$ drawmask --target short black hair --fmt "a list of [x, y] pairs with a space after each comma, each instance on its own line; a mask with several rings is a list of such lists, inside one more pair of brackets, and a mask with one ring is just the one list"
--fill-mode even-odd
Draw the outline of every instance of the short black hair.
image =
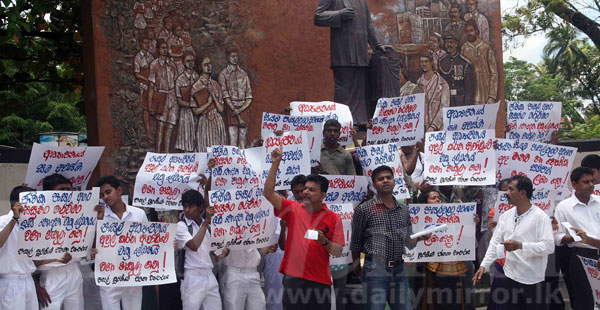
[[371, 175], [371, 178], [374, 183], [375, 181], [377, 173], [378, 174], [385, 171], [389, 171], [394, 177], [394, 172], [392, 168], [386, 165], [382, 165], [374, 169]]
[[316, 174], [311, 174], [306, 177], [306, 182], [310, 181], [313, 182], [318, 183], [320, 186], [320, 188], [323, 193], [327, 192], [329, 185], [329, 181], [324, 177], [320, 175]]
[[290, 184], [290, 188], [292, 188], [296, 186], [297, 185], [305, 185], [306, 181], [306, 176], [302, 174], [298, 174], [300, 175], [296, 175], [291, 181]]
[[337, 119], [333, 119], [333, 118], [326, 121], [323, 127], [323, 130], [325, 130], [329, 127], [331, 126], [335, 126], [341, 129], [341, 124]]
[[61, 174], [57, 173], [53, 174], [45, 177], [42, 181], [43, 181], [43, 190], [53, 190], [56, 186], [64, 184], [67, 184], [72, 185], [72, 182], [67, 178]]
[[103, 186], [103, 185], [107, 184], [111, 186], [116, 189], [119, 187], [122, 187], [121, 183], [115, 176], [111, 175], [109, 176], [105, 176], [99, 179], [97, 182], [96, 186], [99, 187]]
[[510, 179], [508, 178], [504, 178], [506, 179], [502, 179], [501, 182], [500, 180], [497, 186], [497, 189], [500, 190], [500, 188], [501, 188], [503, 184], [507, 184], [507, 186], [509, 182], [510, 184]]
[[527, 198], [530, 199], [532, 198], [533, 190], [533, 186], [532, 182], [528, 177], [520, 175], [514, 175], [514, 176], [510, 178], [510, 182], [515, 181], [517, 182], [517, 186], [516, 186], [518, 191], [525, 190]]
[[600, 156], [596, 154], [591, 154], [586, 156], [582, 159], [581, 164], [582, 167], [586, 167], [594, 169], [599, 169], [600, 171]]
[[12, 207], [15, 203], [19, 202], [19, 194], [23, 192], [28, 192], [35, 191], [35, 189], [25, 186], [20, 185], [13, 188], [10, 194], [10, 206]]
[[417, 198], [417, 203], [427, 203], [428, 197], [431, 192], [436, 192], [440, 194], [441, 194], [439, 190], [435, 187], [428, 187], [427, 189], [421, 192]]
[[575, 183], [579, 182], [580, 179], [585, 175], [589, 175], [593, 176], [594, 173], [592, 169], [588, 167], [576, 167], [571, 173], [570, 180]]
[[181, 200], [182, 205], [187, 204], [191, 205], [195, 205], [199, 207], [202, 207], [204, 203], [204, 198], [200, 192], [196, 190], [189, 190], [182, 195]]

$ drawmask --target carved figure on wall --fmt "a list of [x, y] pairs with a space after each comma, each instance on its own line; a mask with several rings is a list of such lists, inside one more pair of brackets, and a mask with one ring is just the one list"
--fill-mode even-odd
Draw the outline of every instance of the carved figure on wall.
[[248, 125], [250, 118], [250, 106], [252, 102], [252, 90], [249, 78], [247, 74], [239, 65], [239, 50], [237, 46], [229, 46], [226, 51], [226, 55], [228, 63], [226, 67], [221, 70], [218, 75], [218, 81], [222, 88], [223, 97], [224, 101], [227, 106], [227, 119], [230, 144], [245, 149], [247, 144]]
[[147, 28], [146, 31], [147, 36], [148, 40], [148, 48], [150, 53], [155, 57], [159, 56], [158, 55], [156, 48], [156, 39], [155, 32], [153, 28]]
[[168, 57], [168, 46], [166, 41], [159, 39], [157, 42], [157, 49], [160, 56], [150, 64], [148, 99], [151, 103], [150, 113], [156, 115], [157, 123], [156, 153], [160, 153], [161, 151], [168, 152], [169, 150], [171, 134], [174, 127], [177, 123], [179, 108], [175, 94], [175, 82], [177, 69], [174, 63]]
[[450, 89], [450, 107], [469, 105], [473, 105], [475, 80], [474, 79], [473, 69], [469, 60], [460, 54], [458, 49], [459, 43], [459, 38], [457, 34], [453, 32], [445, 32], [443, 37], [448, 54], [440, 60], [439, 74], [448, 82]]
[[427, 52], [420, 56], [420, 65], [423, 73], [417, 81], [417, 85], [425, 92], [425, 115], [424, 124], [426, 132], [442, 130], [443, 126], [442, 112], [444, 107], [449, 107], [450, 99], [450, 92], [448, 84], [438, 73], [433, 70], [433, 56]]
[[163, 26], [161, 30], [158, 35], [158, 39], [163, 39], [161, 40], [167, 41], [171, 38], [172, 34], [172, 30], [173, 22], [172, 18], [168, 16], [167, 16], [163, 18]]
[[423, 93], [423, 90], [416, 84], [407, 79], [407, 68], [403, 61], [400, 61], [399, 75], [400, 87], [400, 91], [399, 96], [407, 96], [418, 93]]
[[167, 42], [168, 44], [168, 52], [169, 56], [177, 68], [177, 75], [183, 73], [184, 69], [183, 60], [184, 42], [182, 36], [182, 27], [180, 23], [175, 22], [173, 25], [173, 31], [174, 29], [173, 35], [171, 35]]
[[147, 25], [146, 19], [144, 15], [145, 11], [145, 6], [143, 0], [136, 0], [133, 10], [135, 11], [134, 25], [139, 31], [143, 33], [144, 29], [148, 26]]
[[468, 41], [461, 47], [461, 54], [470, 61], [474, 69], [475, 87], [474, 104], [489, 104], [497, 102], [498, 90], [498, 71], [496, 62], [494, 52], [490, 45], [480, 38], [476, 22], [473, 20], [468, 20], [465, 24], [465, 30], [467, 34]]
[[206, 152], [208, 147], [214, 145], [227, 145], [227, 134], [222, 116], [221, 115], [224, 111], [224, 105], [221, 87], [217, 82], [211, 78], [212, 69], [211, 58], [208, 56], [203, 56], [201, 62], [201, 75], [192, 87], [191, 95], [197, 106], [193, 111], [195, 115], [199, 116], [197, 123], [197, 142], [196, 151], [201, 152]]
[[366, 93], [368, 62], [367, 46], [370, 45], [374, 50], [378, 49], [385, 50], [386, 46], [382, 45], [377, 38], [375, 30], [372, 24], [370, 12], [366, 0], [319, 0], [314, 17], [314, 25], [330, 28], [330, 44], [331, 62], [334, 78], [334, 101], [348, 105], [357, 124], [367, 124], [366, 105]]
[[476, 22], [480, 34], [480, 38], [487, 43], [489, 43], [489, 24], [487, 18], [477, 10], [477, 4], [478, 4], [477, 0], [467, 0], [466, 2], [467, 12], [464, 16], [464, 21], [473, 20]]
[[184, 49], [185, 51], [189, 51], [195, 54], [195, 52], [192, 45], [192, 41], [190, 31], [190, 24], [188, 20], [184, 20], [182, 23], [182, 37], [184, 44]]
[[177, 136], [174, 148], [186, 152], [193, 152], [196, 147], [196, 124], [194, 115], [192, 109], [198, 107], [195, 101], [191, 100], [191, 95], [192, 87], [199, 78], [198, 73], [194, 70], [195, 66], [195, 55], [189, 51], [185, 51], [183, 58], [183, 62], [185, 66], [185, 71], [179, 75], [176, 81], [175, 89], [177, 100], [179, 107], [179, 123], [177, 132]]
[[443, 43], [442, 36], [438, 33], [433, 33], [433, 34], [429, 36], [428, 44], [429, 46], [429, 52], [433, 57], [433, 70], [438, 71], [439, 64], [439, 60], [444, 57], [447, 53], [441, 47]]
[[154, 56], [149, 51], [149, 42], [148, 38], [142, 38], [140, 41], [140, 50], [134, 58], [134, 64], [133, 64], [135, 76], [139, 83], [140, 93], [140, 101], [142, 108], [142, 116], [147, 140], [154, 141], [153, 131], [155, 124], [154, 120], [150, 116], [150, 102], [148, 96], [148, 86], [149, 82], [148, 80], [151, 62], [154, 60]]
[[449, 31], [453, 32], [459, 36], [459, 44], [462, 45], [467, 40], [466, 35], [464, 31], [464, 26], [465, 22], [461, 15], [460, 6], [456, 3], [452, 3], [450, 9], [449, 14], [451, 19], [444, 29], [444, 32], [449, 32]]

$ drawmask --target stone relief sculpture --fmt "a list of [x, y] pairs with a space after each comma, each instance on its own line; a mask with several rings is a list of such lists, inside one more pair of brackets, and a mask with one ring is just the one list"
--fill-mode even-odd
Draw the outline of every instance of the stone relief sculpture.
[[439, 68], [439, 74], [448, 82], [450, 89], [450, 107], [470, 105], [474, 104], [474, 98], [475, 80], [472, 66], [469, 60], [460, 54], [458, 49], [459, 43], [459, 37], [454, 31], [446, 31], [443, 37], [448, 54], [443, 57], [440, 61]]
[[489, 44], [489, 24], [487, 18], [477, 10], [477, 0], [466, 0], [466, 7], [468, 11], [464, 16], [465, 21], [471, 20], [475, 21], [479, 30], [480, 35], [480, 39]]
[[199, 77], [198, 73], [195, 70], [195, 55], [190, 51], [185, 51], [183, 54], [183, 63], [185, 67], [185, 71], [176, 78], [175, 89], [177, 100], [179, 107], [179, 123], [177, 132], [177, 136], [175, 144], [175, 149], [185, 152], [194, 152], [196, 148], [196, 122], [194, 114], [192, 110], [198, 107], [196, 102], [191, 97], [192, 86], [198, 81]]
[[498, 96], [498, 68], [496, 62], [494, 52], [490, 45], [481, 39], [477, 24], [474, 20], [468, 20], [465, 25], [465, 30], [467, 34], [468, 40], [461, 48], [461, 54], [469, 60], [473, 67], [475, 75], [475, 87], [474, 104], [486, 104], [496, 103]]
[[155, 127], [155, 121], [151, 118], [150, 107], [151, 100], [149, 100], [148, 91], [150, 67], [151, 62], [154, 60], [154, 55], [149, 50], [149, 38], [144, 38], [140, 40], [140, 50], [134, 58], [134, 71], [136, 79], [139, 81], [140, 95], [140, 101], [142, 109], [142, 116], [147, 139], [154, 141], [153, 135]]
[[449, 107], [450, 101], [450, 90], [447, 82], [433, 68], [433, 56], [427, 52], [420, 57], [420, 62], [423, 73], [417, 81], [417, 85], [425, 92], [425, 113], [424, 126], [426, 132], [442, 130], [443, 128], [443, 123], [442, 114], [443, 108]]

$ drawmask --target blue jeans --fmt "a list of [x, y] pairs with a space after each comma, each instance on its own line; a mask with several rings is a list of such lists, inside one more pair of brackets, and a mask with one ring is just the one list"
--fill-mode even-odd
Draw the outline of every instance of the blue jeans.
[[361, 278], [363, 289], [363, 293], [366, 300], [366, 310], [384, 310], [387, 302], [392, 310], [411, 310], [411, 305], [410, 292], [407, 278], [405, 276], [403, 264], [395, 267], [388, 267], [381, 263], [365, 260], [361, 273]]

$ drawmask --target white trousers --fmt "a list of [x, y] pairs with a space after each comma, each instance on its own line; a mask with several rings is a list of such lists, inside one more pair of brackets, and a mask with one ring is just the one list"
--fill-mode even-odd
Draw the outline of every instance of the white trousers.
[[40, 285], [45, 288], [50, 298], [51, 302], [47, 307], [41, 309], [56, 310], [60, 310], [63, 304], [63, 310], [78, 310], [84, 308], [83, 287], [83, 280], [77, 262], [47, 270], [42, 271], [40, 277]]
[[136, 286], [134, 287], [100, 287], [100, 294], [102, 306], [102, 310], [140, 310], [142, 305], [142, 286]]
[[218, 283], [211, 269], [204, 269], [196, 270], [186, 269], [184, 273], [184, 278], [181, 285], [182, 306], [183, 310], [199, 310], [202, 305], [202, 310], [222, 310], [221, 298], [219, 292], [219, 288]]
[[33, 280], [30, 274], [24, 275], [0, 275], [0, 310], [38, 310], [38, 301]]
[[257, 268], [245, 269], [229, 267], [225, 267], [225, 272], [221, 279], [221, 290], [223, 294], [223, 310], [266, 310], [266, 302], [264, 294], [261, 288], [260, 275], [256, 269]]

